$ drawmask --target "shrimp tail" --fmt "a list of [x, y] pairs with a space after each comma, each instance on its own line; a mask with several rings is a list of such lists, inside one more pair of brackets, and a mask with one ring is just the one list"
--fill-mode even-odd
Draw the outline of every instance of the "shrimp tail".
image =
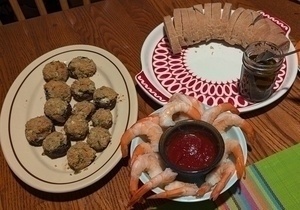
[[224, 164], [223, 167], [223, 173], [221, 173], [221, 177], [220, 181], [216, 184], [211, 194], [210, 198], [214, 201], [217, 199], [221, 192], [224, 188], [228, 182], [229, 180], [232, 176], [235, 170], [234, 166], [232, 165]]
[[235, 166], [237, 173], [237, 178], [240, 179], [242, 178], [245, 173], [245, 169], [244, 158], [242, 151], [242, 150], [239, 144], [235, 146], [232, 150], [232, 152], [235, 158]]
[[229, 111], [234, 114], [240, 114], [239, 110], [232, 104], [228, 102], [220, 104], [221, 108], [221, 112], [220, 113], [227, 111]]
[[130, 159], [129, 162], [130, 167], [132, 167], [132, 165], [140, 155], [148, 153], [153, 152], [152, 149], [152, 148], [149, 143], [143, 142], [139, 144], [138, 144], [134, 150]]
[[161, 193], [155, 194], [151, 196], [148, 197], [148, 199], [160, 199], [158, 198], [165, 199], [169, 199], [178, 197], [184, 194], [185, 191], [184, 190], [182, 186], [181, 188], [179, 188], [171, 190], [167, 190]]
[[245, 120], [241, 123], [240, 127], [244, 133], [245, 133], [248, 140], [254, 143], [256, 140], [255, 133], [253, 128], [250, 124], [250, 123]]
[[198, 109], [192, 106], [190, 108], [186, 113], [189, 117], [195, 120], [200, 120], [201, 118], [201, 114]]
[[123, 158], [127, 156], [128, 154], [128, 146], [133, 138], [134, 138], [134, 134], [131, 129], [129, 129], [125, 131], [122, 136], [120, 142], [122, 143], [120, 143], [122, 155]]
[[130, 181], [130, 188], [129, 186], [130, 190], [129, 188], [131, 195], [134, 195], [138, 189], [138, 187], [139, 177], [137, 177], [131, 176]]
[[[121, 137], [120, 143], [122, 155], [123, 158], [127, 156], [128, 154], [128, 146], [131, 142], [134, 137], [141, 135], [146, 135], [148, 136], [150, 140], [158, 139], [158, 137], [156, 137], [161, 135], [162, 131], [158, 124], [159, 122], [159, 118], [158, 114], [154, 114], [144, 118], [143, 118], [139, 120], [129, 128], [125, 131]], [[156, 131], [151, 133], [152, 129]]]
[[202, 184], [199, 188], [196, 194], [197, 197], [203, 197], [205, 193], [209, 192], [211, 190], [212, 186], [210, 183], [205, 182], [205, 183]]
[[171, 169], [167, 168], [165, 170], [156, 176], [151, 179], [147, 182], [133, 194], [129, 202], [128, 203], [127, 207], [131, 207], [132, 206], [141, 199], [143, 195], [144, 195], [149, 191], [157, 186], [167, 184], [175, 180], [177, 173], [173, 172]]

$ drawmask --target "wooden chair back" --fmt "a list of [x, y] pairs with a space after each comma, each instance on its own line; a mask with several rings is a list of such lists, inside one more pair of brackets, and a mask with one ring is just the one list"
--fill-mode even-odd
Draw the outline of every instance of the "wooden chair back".
[[[16, 17], [18, 21], [24, 20], [26, 19], [18, 1], [19, 0], [9, 0], [9, 2]], [[40, 15], [44, 15], [48, 14], [47, 10], [43, 1], [44, 0], [35, 0], [35, 3], [37, 8]], [[68, 0], [59, 0], [60, 5], [62, 10], [66, 10], [70, 8], [69, 5]], [[89, 5], [91, 2], [91, 0], [81, 0], [83, 1], [83, 5]]]

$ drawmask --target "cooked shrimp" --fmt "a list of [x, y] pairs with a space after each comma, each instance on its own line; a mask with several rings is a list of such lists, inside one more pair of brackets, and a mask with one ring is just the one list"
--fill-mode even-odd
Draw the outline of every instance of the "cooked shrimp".
[[244, 119], [239, 116], [239, 115], [228, 112], [223, 112], [214, 120], [212, 124], [218, 129], [221, 133], [226, 131], [227, 128], [231, 126], [237, 126], [241, 128], [242, 130], [246, 135], [250, 141], [254, 141], [255, 139], [255, 134], [253, 129], [251, 125]]
[[240, 179], [245, 173], [245, 161], [242, 149], [240, 144], [237, 140], [233, 139], [226, 139], [225, 144], [225, 150], [223, 159], [227, 159], [230, 154], [233, 154], [235, 161], [235, 168], [237, 172], [237, 178]]
[[169, 102], [176, 101], [176, 100], [178, 101], [182, 101], [192, 106], [198, 110], [201, 115], [202, 115], [204, 111], [204, 107], [202, 103], [197, 99], [191, 96], [186, 95], [182, 93], [176, 93], [174, 94], [173, 94], [169, 100]]
[[130, 190], [131, 194], [133, 194], [137, 191], [138, 187], [139, 179], [140, 176], [144, 171], [148, 173], [150, 177], [153, 177], [159, 174], [163, 171], [163, 167], [159, 158], [159, 155], [156, 153], [147, 153], [141, 155], [136, 158], [134, 162], [133, 161], [131, 167], [130, 186]]
[[143, 195], [144, 195], [149, 191], [154, 188], [159, 186], [163, 186], [169, 183], [174, 181], [177, 175], [177, 173], [173, 172], [170, 168], [166, 168], [165, 170], [155, 176], [151, 176], [150, 174], [151, 179], [147, 182], [133, 194], [127, 206], [127, 207], [131, 207], [132, 206], [141, 199]]
[[231, 178], [235, 171], [235, 167], [233, 163], [230, 161], [224, 161], [222, 162], [221, 162], [217, 168], [216, 168], [206, 176], [205, 181], [200, 187], [196, 195], [200, 197], [204, 196], [204, 194], [208, 192], [213, 188], [210, 198], [214, 201], [215, 201], [228, 182], [230, 178]]
[[213, 122], [217, 117], [219, 115], [224, 112], [229, 111], [232, 113], [237, 114], [239, 114], [239, 112], [237, 108], [235, 107], [230, 103], [222, 103], [220, 104], [212, 107], [204, 111], [203, 116], [202, 114], [201, 120], [202, 120], [209, 123], [213, 123]]
[[198, 186], [197, 185], [193, 183], [189, 183], [178, 181], [174, 181], [164, 187], [165, 191], [148, 197], [148, 199], [155, 199], [160, 198], [167, 199], [176, 198], [182, 196], [192, 196], [196, 194], [198, 190]]
[[[245, 172], [245, 168], [244, 157], [241, 146], [240, 145], [238, 141], [233, 139], [227, 139], [225, 142], [225, 150], [224, 155], [219, 165], [211, 172], [206, 176], [205, 181], [200, 187], [196, 195], [202, 197], [205, 193], [209, 192], [214, 186], [214, 188], [211, 194], [211, 198], [214, 200], [217, 198], [228, 182], [236, 170], [238, 180], [242, 177]], [[232, 153], [235, 159], [235, 164], [232, 163], [228, 158], [228, 156]]]
[[128, 146], [134, 137], [145, 135], [150, 142], [150, 143], [154, 145], [158, 144], [159, 139], [163, 132], [162, 128], [158, 125], [159, 120], [159, 116], [155, 114], [156, 115], [151, 115], [138, 121], [128, 129], [125, 131], [121, 138], [121, 146], [122, 156], [125, 157], [128, 155]]
[[[143, 154], [151, 153], [155, 150], [158, 150], [158, 148], [153, 149], [151, 145], [152, 144], [150, 144], [146, 142], [142, 142], [136, 146], [132, 154], [129, 165], [132, 166], [132, 162], [133, 163], [136, 161], [137, 157], [138, 157]], [[156, 143], [156, 147], [158, 146]]]
[[160, 120], [160, 125], [164, 127], [167, 127], [175, 125], [175, 123], [173, 119], [174, 114], [181, 113], [182, 113], [186, 114], [189, 118], [194, 119], [198, 119], [198, 121], [201, 117], [201, 114], [197, 108], [195, 108], [195, 103], [199, 104], [198, 103], [194, 98], [181, 94], [177, 93], [179, 94], [173, 94], [174, 98], [171, 98], [169, 102], [163, 106], [159, 114]]

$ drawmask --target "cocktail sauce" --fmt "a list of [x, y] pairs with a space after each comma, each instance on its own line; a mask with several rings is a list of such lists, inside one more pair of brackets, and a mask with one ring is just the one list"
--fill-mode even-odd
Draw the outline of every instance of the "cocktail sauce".
[[274, 86], [277, 75], [281, 67], [283, 62], [283, 58], [273, 58], [269, 60], [265, 61], [260, 61], [256, 62], [256, 59], [259, 54], [267, 50], [272, 52], [276, 54], [281, 54], [282, 52], [277, 46], [271, 43], [265, 42], [256, 42], [249, 45], [245, 50], [243, 56], [241, 72], [239, 86], [239, 91], [242, 96], [247, 100], [253, 102], [259, 102], [265, 100], [271, 96], [274, 91]]
[[212, 135], [204, 131], [200, 130], [196, 130], [192, 131], [187, 132], [189, 133], [183, 132], [176, 132], [170, 136], [171, 140], [168, 145], [166, 149], [166, 154], [171, 162], [179, 168], [183, 170], [191, 171], [196, 170], [200, 170], [210, 165], [216, 158], [218, 149], [216, 144], [211, 139]]

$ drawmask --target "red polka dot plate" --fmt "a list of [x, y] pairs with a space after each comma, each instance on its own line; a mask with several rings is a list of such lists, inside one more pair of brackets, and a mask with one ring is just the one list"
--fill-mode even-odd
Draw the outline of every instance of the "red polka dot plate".
[[[214, 106], [223, 102], [230, 102], [236, 106], [240, 112], [246, 112], [258, 109], [272, 103], [285, 94], [292, 85], [297, 75], [297, 58], [295, 54], [286, 57], [275, 82], [275, 91], [267, 100], [257, 103], [252, 103], [246, 100], [239, 94], [237, 86], [239, 81], [243, 53], [242, 49], [226, 45], [224, 42], [211, 42], [204, 44], [196, 45], [185, 49], [178, 55], [172, 55], [170, 49], [168, 40], [164, 33], [163, 24], [159, 24], [147, 37], [142, 47], [141, 54], [142, 71], [137, 74], [135, 78], [138, 84], [149, 97], [159, 104], [163, 105], [167, 102], [170, 96], [177, 92], [181, 92], [199, 99], [203, 103], [210, 106]], [[288, 37], [290, 32], [290, 28], [287, 24], [280, 20], [262, 12], [263, 16], [270, 19], [282, 28]], [[295, 49], [291, 42], [289, 52]]]

